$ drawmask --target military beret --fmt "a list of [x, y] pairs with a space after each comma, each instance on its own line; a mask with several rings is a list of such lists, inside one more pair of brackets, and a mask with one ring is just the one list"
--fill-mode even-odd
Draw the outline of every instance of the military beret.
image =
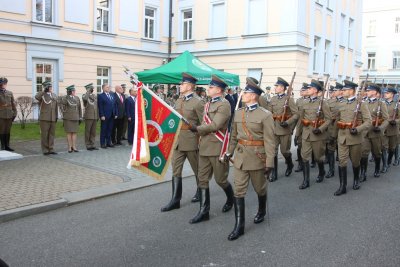
[[0, 77], [0, 84], [4, 84], [8, 83], [8, 79], [5, 77]]
[[336, 82], [335, 89], [339, 90], [343, 89], [343, 85], [340, 83]]
[[46, 81], [42, 83], [43, 88], [48, 89], [46, 88], [52, 87], [52, 83], [48, 81]]
[[397, 94], [397, 90], [393, 87], [392, 86], [388, 86], [385, 91], [385, 92], [389, 92], [395, 94]]
[[212, 75], [211, 80], [209, 86], [215, 86], [219, 87], [224, 90], [225, 90], [228, 85], [227, 84], [224, 80], [216, 75]]
[[277, 83], [276, 81], [275, 86], [277, 85], [281, 85], [285, 87], [289, 86], [289, 83], [282, 78], [280, 77], [278, 77], [277, 79]]
[[367, 88], [366, 90], [369, 91], [374, 90], [379, 93], [381, 93], [381, 89], [380, 86], [376, 85], [378, 84], [370, 83]]
[[252, 79], [248, 79], [251, 77], [246, 78], [246, 80], [247, 84], [243, 91], [245, 93], [254, 93], [258, 95], [261, 95], [263, 91], [262, 90], [258, 85], [259, 84], [254, 83]]
[[93, 89], [94, 88], [93, 83], [91, 83], [84, 86], [87, 90], [89, 89]]
[[70, 91], [75, 91], [75, 85], [71, 85], [65, 88], [67, 89], [65, 90]]
[[247, 82], [247, 78], [248, 79], [252, 80], [252, 82], [258, 85], [259, 83], [260, 82], [256, 79], [252, 77], [247, 77], [246, 80]]
[[196, 78], [191, 75], [187, 73], [182, 73], [182, 78], [181, 83], [188, 82], [186, 83], [196, 84], [197, 80]]
[[353, 89], [355, 90], [358, 86], [359, 85], [353, 82], [348, 80], [344, 80], [344, 85], [342, 89], [343, 90], [349, 89]]
[[[323, 86], [322, 84], [321, 86], [321, 82], [317, 80], [313, 79], [312, 79], [310, 84], [308, 84], [308, 88], [314, 87], [315, 88], [319, 91], [322, 91]], [[323, 85], [323, 81], [322, 83]]]

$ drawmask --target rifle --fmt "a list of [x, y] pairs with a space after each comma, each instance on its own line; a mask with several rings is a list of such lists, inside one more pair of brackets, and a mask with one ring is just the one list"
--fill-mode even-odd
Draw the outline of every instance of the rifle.
[[263, 72], [261, 72], [260, 74], [259, 85], [260, 89], [261, 88], [261, 84], [263, 76]]
[[351, 128], [353, 128], [357, 127], [357, 121], [359, 112], [360, 112], [363, 95], [364, 92], [367, 86], [367, 83], [369, 75], [368, 73], [367, 75], [361, 88], [360, 88], [358, 97], [357, 102], [356, 108], [354, 111], [354, 115], [353, 120], [351, 126]]
[[287, 120], [288, 118], [288, 114], [287, 116], [288, 111], [289, 103], [292, 93], [293, 89], [293, 84], [296, 74], [296, 72], [294, 72], [288, 89], [286, 98], [284, 103], [282, 116], [280, 121], [283, 122]]
[[314, 129], [318, 128], [321, 120], [322, 108], [323, 103], [324, 101], [326, 88], [328, 83], [328, 80], [330, 75], [328, 74], [326, 78], [326, 81], [323, 90], [320, 102], [319, 103], [318, 109], [316, 113], [316, 115], [317, 115], [315, 120], [313, 126]]
[[400, 100], [398, 96], [395, 98], [397, 98], [396, 100], [396, 104], [394, 108], [393, 113], [391, 117], [391, 121], [395, 121], [397, 113], [398, 113], [399, 105], [399, 100]]
[[[378, 127], [380, 123], [379, 122], [383, 120], [380, 120], [382, 104], [382, 95], [381, 93], [381, 98], [378, 99], [379, 103], [378, 101], [378, 106], [376, 114], [376, 117], [374, 121], [373, 120], [374, 127]], [[384, 85], [384, 78], [382, 81], [382, 88]]]

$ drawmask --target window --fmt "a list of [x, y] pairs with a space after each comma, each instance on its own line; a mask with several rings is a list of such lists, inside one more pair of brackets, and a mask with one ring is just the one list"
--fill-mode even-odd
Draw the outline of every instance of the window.
[[400, 51], [394, 51], [393, 54], [393, 69], [400, 69]]
[[250, 34], [256, 34], [265, 33], [266, 31], [266, 13], [267, 15], [266, 9], [265, 0], [249, 0], [248, 5], [248, 18], [247, 33]]
[[225, 4], [226, 3], [222, 2], [220, 3], [216, 3], [212, 5], [212, 20], [210, 25], [211, 27], [211, 37], [213, 38], [224, 37], [226, 34], [226, 25], [225, 8]]
[[101, 92], [102, 88], [101, 88], [103, 84], [108, 83], [110, 83], [110, 67], [98, 66], [97, 69], [97, 92]]
[[186, 10], [182, 12], [183, 24], [183, 28], [182, 30], [183, 34], [182, 39], [185, 40], [191, 40], [192, 38], [193, 19], [192, 14], [192, 10], [190, 9], [191, 10]]
[[53, 23], [53, 4], [52, 0], [36, 0], [36, 21], [49, 23]]
[[324, 73], [329, 73], [329, 67], [330, 51], [330, 41], [326, 40], [325, 42], [324, 59]]
[[400, 33], [400, 17], [396, 17], [395, 22], [395, 33]]
[[251, 77], [257, 79], [259, 81], [261, 77], [262, 69], [260, 68], [252, 68], [248, 69], [248, 72], [247, 77]]
[[375, 63], [376, 57], [376, 53], [368, 53], [368, 70], [375, 70]]
[[109, 32], [110, 11], [110, 0], [97, 0], [97, 31]]
[[375, 36], [376, 34], [376, 20], [374, 19], [375, 20], [370, 20], [369, 22], [368, 35], [371, 36]]
[[346, 16], [343, 14], [341, 14], [340, 29], [341, 29], [340, 32], [340, 45], [343, 46], [345, 45], [345, 24]]
[[314, 37], [314, 41], [313, 54], [313, 71], [316, 72], [317, 72], [318, 68], [318, 50], [320, 38], [318, 37]]
[[152, 8], [146, 7], [145, 10], [145, 26], [144, 33], [145, 31], [144, 37], [147, 38], [151, 39], [155, 39], [155, 25], [156, 19], [155, 21], [156, 15], [156, 10]]
[[44, 81], [53, 82], [53, 64], [46, 62], [37, 62], [35, 65], [35, 73], [36, 91], [38, 92], [43, 90], [43, 88], [42, 83], [46, 82]]
[[347, 39], [348, 41], [348, 48], [352, 48], [353, 46], [353, 33], [352, 35], [353, 30], [354, 20], [350, 18], [349, 20], [348, 33], [348, 37], [347, 35], [348, 39]]

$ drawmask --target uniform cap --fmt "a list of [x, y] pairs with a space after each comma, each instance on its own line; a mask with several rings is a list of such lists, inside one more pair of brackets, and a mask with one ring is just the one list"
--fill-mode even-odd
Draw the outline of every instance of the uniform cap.
[[94, 88], [93, 83], [91, 83], [84, 86], [87, 90], [89, 89], [93, 89]]
[[196, 84], [197, 80], [196, 78], [191, 75], [187, 73], [182, 73], [182, 79], [181, 83], [187, 82], [188, 83]]
[[3, 84], [8, 83], [8, 79], [5, 77], [0, 77], [0, 84]]
[[385, 91], [388, 92], [395, 94], [397, 94], [397, 90], [393, 87], [392, 86], [388, 86]]
[[343, 85], [340, 83], [336, 82], [335, 89], [339, 90], [343, 89]]
[[46, 88], [52, 87], [52, 83], [48, 81], [46, 81], [42, 83], [43, 88], [48, 89]]
[[66, 88], [67, 92], [74, 91], [75, 91], [75, 85], [71, 85]]
[[225, 90], [228, 85], [227, 84], [223, 79], [215, 75], [212, 75], [211, 80], [209, 86], [215, 86], [219, 87], [224, 90]]
[[342, 89], [342, 90], [349, 89], [353, 89], [355, 90], [358, 86], [359, 85], [353, 82], [348, 80], [344, 80], [344, 85]]
[[255, 78], [251, 77], [247, 77], [246, 80], [247, 83], [247, 80], [250, 80], [254, 83], [258, 85], [259, 83], [259, 81]]
[[245, 93], [254, 93], [258, 95], [261, 95], [263, 91], [262, 90], [258, 85], [259, 84], [254, 83], [253, 80], [249, 79], [249, 76], [246, 80], [247, 84], [243, 91]]
[[331, 85], [330, 84], [329, 91], [330, 92], [336, 91], [335, 88], [335, 86]]
[[278, 77], [277, 79], [277, 83], [276, 81], [275, 86], [277, 85], [281, 85], [285, 87], [289, 86], [289, 83], [287, 81], [280, 77]]
[[372, 84], [369, 84], [366, 90], [369, 91], [374, 90], [379, 93], [381, 93], [381, 89], [380, 86], [376, 85], [378, 84], [370, 83]]
[[308, 83], [303, 82], [302, 85], [301, 91], [302, 90], [306, 90], [308, 87]]
[[320, 81], [313, 79], [312, 79], [310, 84], [308, 84], [308, 88], [314, 87], [315, 88], [319, 91], [322, 91], [323, 83], [323, 81], [321, 86], [321, 81]]

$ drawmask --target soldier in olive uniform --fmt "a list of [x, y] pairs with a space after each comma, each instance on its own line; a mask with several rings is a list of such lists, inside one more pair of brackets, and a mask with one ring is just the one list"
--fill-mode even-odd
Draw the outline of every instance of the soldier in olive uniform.
[[[303, 105], [309, 101], [309, 96], [305, 94], [308, 88], [308, 83], [304, 83], [303, 82], [302, 87], [300, 90], [300, 99], [299, 97], [296, 101], [296, 105], [299, 111]], [[301, 139], [301, 137], [299, 141], [299, 136], [296, 136], [295, 134], [294, 141], [294, 145], [297, 146], [297, 156], [298, 166], [295, 172], [302, 172], [303, 170], [303, 161], [301, 155], [301, 143], [302, 145]], [[300, 120], [298, 120], [296, 124], [296, 128], [299, 127]]]
[[86, 93], [82, 95], [82, 99], [84, 107], [85, 131], [85, 142], [87, 150], [91, 151], [99, 149], [95, 147], [96, 129], [97, 125], [97, 121], [99, 117], [98, 113], [97, 100], [97, 96], [94, 92], [94, 88], [93, 83], [85, 85]]
[[67, 92], [66, 96], [61, 97], [60, 103], [62, 107], [64, 129], [67, 134], [68, 150], [69, 153], [74, 152], [79, 152], [76, 145], [77, 133], [79, 129], [79, 124], [81, 123], [82, 113], [81, 105], [80, 100], [75, 94], [75, 87], [76, 86], [72, 85], [66, 88]]
[[400, 108], [398, 104], [398, 101], [394, 101], [394, 97], [397, 93], [396, 89], [392, 87], [388, 87], [384, 94], [385, 102], [387, 106], [389, 118], [389, 124], [386, 129], [385, 134], [383, 138], [383, 146], [385, 150], [388, 153], [387, 162], [385, 158], [383, 165], [382, 173], [385, 173], [392, 162], [396, 146], [397, 146], [397, 141], [399, 133], [400, 115]]
[[371, 151], [373, 156], [374, 157], [375, 165], [374, 177], [380, 177], [380, 166], [382, 151], [382, 142], [383, 134], [385, 130], [389, 123], [388, 120], [388, 112], [386, 104], [384, 102], [377, 98], [377, 94], [380, 93], [380, 87], [375, 84], [369, 84], [366, 91], [367, 91], [368, 100], [366, 102], [368, 107], [371, 114], [372, 122], [372, 126], [367, 132], [366, 137], [362, 146], [361, 171], [361, 180], [362, 182], [366, 180], [366, 176], [368, 161], [368, 156]]
[[244, 200], [250, 180], [258, 196], [258, 211], [253, 222], [257, 224], [262, 222], [266, 213], [268, 177], [274, 164], [273, 159], [276, 153], [275, 148], [276, 135], [274, 133], [274, 121], [271, 112], [259, 106], [258, 102], [262, 91], [258, 85], [247, 77], [247, 85], [242, 96], [242, 101], [245, 106], [237, 111], [234, 116], [231, 139], [228, 151], [224, 158], [227, 163], [234, 152], [234, 167], [235, 201], [234, 205], [235, 209], [235, 227], [228, 237], [229, 240], [234, 240], [244, 234], [245, 216], [245, 202]]
[[[351, 160], [353, 168], [353, 173], [354, 177], [353, 182], [353, 190], [358, 190], [360, 187], [359, 181], [360, 177], [360, 165], [362, 146], [364, 136], [363, 132], [368, 130], [371, 125], [371, 118], [369, 110], [366, 103], [362, 101], [358, 102], [355, 96], [355, 92], [358, 85], [350, 81], [344, 80], [343, 95], [346, 99], [338, 108], [336, 116], [336, 121], [333, 138], [337, 138], [338, 143], [339, 165], [339, 173], [340, 187], [333, 195], [338, 196], [346, 193], [347, 179], [347, 162]], [[355, 118], [355, 110], [358, 108], [357, 118]]]
[[41, 134], [41, 145], [42, 151], [44, 155], [57, 154], [54, 150], [54, 143], [56, 124], [58, 117], [58, 109], [57, 96], [53, 92], [52, 84], [50, 82], [46, 82], [42, 84], [44, 90], [36, 94], [35, 99], [38, 100], [38, 104], [40, 109], [40, 113], [39, 117]]
[[[273, 115], [275, 131], [275, 148], [274, 167], [271, 174], [270, 179], [270, 183], [278, 179], [277, 175], [278, 169], [278, 153], [279, 145], [282, 154], [285, 159], [286, 164], [287, 168], [285, 172], [285, 176], [289, 176], [292, 172], [294, 165], [292, 159], [292, 155], [290, 151], [291, 146], [292, 134], [292, 130], [296, 124], [298, 117], [298, 109], [293, 98], [285, 93], [285, 91], [289, 85], [282, 77], [278, 77], [275, 86], [275, 94], [268, 103], [266, 109], [272, 113]], [[284, 115], [284, 107], [286, 100], [289, 96], [290, 98], [286, 108], [286, 112]]]
[[326, 102], [322, 102], [321, 111], [319, 109], [322, 99], [317, 94], [323, 91], [323, 82], [312, 80], [308, 87], [306, 95], [310, 96], [309, 102], [304, 104], [300, 109], [300, 123], [296, 130], [296, 137], [301, 135], [302, 141], [302, 147], [301, 154], [303, 161], [303, 175], [304, 179], [302, 184], [298, 188], [303, 189], [310, 187], [310, 164], [311, 154], [313, 153], [318, 164], [319, 173], [316, 182], [319, 183], [323, 181], [325, 174], [324, 166], [325, 144], [328, 134], [327, 129], [331, 122], [331, 113]]
[[[180, 202], [182, 195], [182, 171], [185, 160], [188, 159], [196, 178], [196, 183], [198, 186], [198, 163], [199, 157], [198, 144], [199, 138], [198, 134], [190, 131], [190, 126], [186, 124], [183, 124], [178, 139], [177, 144], [174, 150], [172, 161], [173, 176], [172, 179], [172, 198], [168, 204], [160, 210], [163, 212], [180, 208]], [[202, 119], [204, 108], [204, 101], [193, 92], [197, 81], [197, 79], [187, 73], [183, 73], [180, 88], [181, 97], [176, 102], [175, 109], [187, 120], [193, 125], [199, 125], [203, 118]], [[195, 196], [192, 198], [192, 202], [198, 202], [200, 198], [200, 190], [197, 185], [197, 190]]]
[[193, 125], [190, 130], [194, 132], [198, 132], [201, 137], [199, 145], [199, 168], [198, 173], [200, 193], [200, 209], [197, 215], [189, 221], [192, 223], [196, 223], [209, 219], [210, 200], [209, 189], [209, 182], [213, 174], [217, 183], [225, 192], [227, 200], [222, 209], [223, 212], [227, 212], [232, 208], [234, 196], [232, 187], [228, 180], [229, 165], [224, 163], [220, 162], [220, 157], [223, 141], [231, 114], [229, 102], [223, 98], [223, 93], [227, 86], [227, 83], [217, 76], [213, 74], [208, 90], [208, 96], [212, 99], [205, 104], [202, 124], [198, 126]]
[[10, 140], [10, 134], [12, 123], [17, 115], [17, 110], [15, 104], [13, 93], [7, 89], [8, 79], [5, 77], [0, 77], [0, 133], [1, 149], [8, 151], [15, 151], [9, 146]]
[[342, 95], [342, 91], [343, 85], [337, 82], [336, 81], [336, 85], [330, 88], [330, 98], [327, 102], [331, 112], [332, 118], [332, 123], [328, 126], [329, 139], [327, 145], [327, 151], [326, 155], [327, 157], [327, 161], [329, 165], [329, 171], [325, 177], [330, 178], [334, 176], [335, 160], [335, 152], [337, 148], [337, 141], [334, 137], [334, 133], [335, 125], [339, 107], [345, 101]]

